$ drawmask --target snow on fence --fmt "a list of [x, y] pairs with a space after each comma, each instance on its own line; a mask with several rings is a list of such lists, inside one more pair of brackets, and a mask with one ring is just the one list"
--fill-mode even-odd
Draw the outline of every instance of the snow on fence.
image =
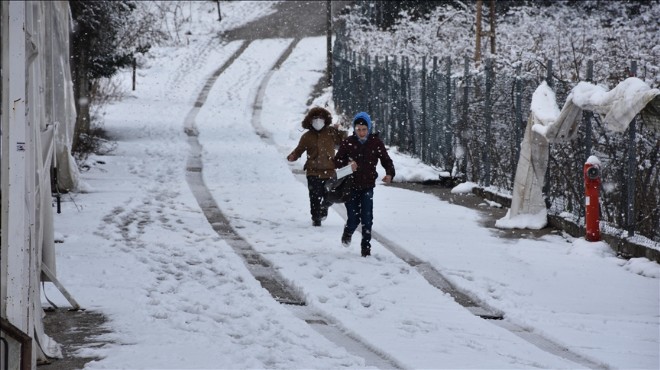
[[[553, 90], [561, 107], [572, 88], [580, 81], [559, 81], [553, 78], [552, 61], [545, 62], [545, 75], [537, 76], [519, 69], [515, 75], [498, 74], [489, 60], [481, 70], [472, 70], [468, 58], [462, 66], [452, 65], [449, 59], [425, 58], [412, 62], [406, 57], [381, 58], [358, 54], [346, 48], [339, 35], [333, 50], [333, 94], [337, 108], [350, 116], [359, 111], [369, 111], [375, 121], [375, 126], [386, 143], [452, 173], [457, 178], [477, 183], [498, 193], [511, 194], [522, 139], [534, 90], [545, 80]], [[601, 221], [629, 236], [636, 234], [660, 243], [660, 133], [651, 127], [657, 127], [658, 116], [637, 116], [625, 133], [606, 132], [599, 116], [585, 111], [576, 140], [550, 146], [544, 196], [549, 213], [569, 217], [579, 224], [584, 224], [584, 195], [582, 169], [587, 158], [595, 154], [603, 163], [603, 185], [601, 203]], [[586, 73], [588, 82], [593, 80], [593, 63], [589, 62]], [[628, 73], [634, 75], [636, 66], [633, 62]]]
[[[68, 2], [12, 1], [0, 3], [0, 36], [2, 40], [1, 58], [2, 64], [1, 146], [0, 197], [2, 201], [1, 225], [0, 286], [0, 315], [2, 319], [2, 337], [8, 344], [8, 352], [1, 351], [10, 369], [35, 368], [37, 361], [52, 357], [61, 357], [59, 346], [43, 333], [40, 281], [51, 281], [63, 289], [56, 278], [53, 220], [53, 191], [59, 189], [74, 190], [79, 173], [70, 152], [70, 148], [75, 120], [75, 110], [69, 62], [69, 43], [71, 19]], [[22, 335], [31, 338], [31, 342], [20, 344]], [[31, 348], [28, 354], [22, 353], [26, 348]], [[77, 304], [71, 299], [74, 309]]]

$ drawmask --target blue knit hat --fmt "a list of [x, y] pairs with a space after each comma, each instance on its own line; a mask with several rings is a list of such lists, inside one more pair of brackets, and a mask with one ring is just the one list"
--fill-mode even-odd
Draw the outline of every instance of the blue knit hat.
[[370, 116], [365, 112], [361, 112], [357, 114], [356, 114], [354, 118], [353, 119], [353, 128], [355, 129], [356, 124], [360, 123], [361, 124], [365, 124], [365, 121], [368, 128], [368, 133], [371, 134], [372, 132], [372, 122]]

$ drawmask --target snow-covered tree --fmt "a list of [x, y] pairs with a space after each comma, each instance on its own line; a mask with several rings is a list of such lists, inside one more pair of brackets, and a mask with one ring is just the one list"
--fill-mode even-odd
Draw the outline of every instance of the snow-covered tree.
[[119, 47], [119, 35], [135, 6], [131, 1], [123, 0], [119, 1], [69, 1], [74, 23], [71, 46], [72, 77], [74, 82], [74, 92], [76, 99], [77, 118], [73, 146], [73, 150], [77, 152], [85, 151], [91, 131], [90, 102], [93, 93], [92, 86], [93, 82], [99, 78], [112, 76], [120, 68], [131, 64], [132, 58], [132, 53]]

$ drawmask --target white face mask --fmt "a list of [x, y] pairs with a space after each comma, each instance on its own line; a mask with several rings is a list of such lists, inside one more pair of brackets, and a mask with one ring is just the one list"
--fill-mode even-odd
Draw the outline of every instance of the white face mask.
[[324, 119], [317, 118], [312, 121], [312, 126], [316, 131], [320, 131], [325, 125], [325, 123]]

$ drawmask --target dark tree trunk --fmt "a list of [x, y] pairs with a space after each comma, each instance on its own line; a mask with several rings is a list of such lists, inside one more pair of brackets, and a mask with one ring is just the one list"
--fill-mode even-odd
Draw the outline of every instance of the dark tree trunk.
[[87, 51], [82, 40], [79, 39], [72, 42], [72, 70], [74, 97], [76, 110], [76, 121], [72, 146], [72, 152], [79, 152], [83, 149], [85, 138], [90, 132], [90, 117], [89, 104], [90, 100], [89, 93], [88, 64]]

